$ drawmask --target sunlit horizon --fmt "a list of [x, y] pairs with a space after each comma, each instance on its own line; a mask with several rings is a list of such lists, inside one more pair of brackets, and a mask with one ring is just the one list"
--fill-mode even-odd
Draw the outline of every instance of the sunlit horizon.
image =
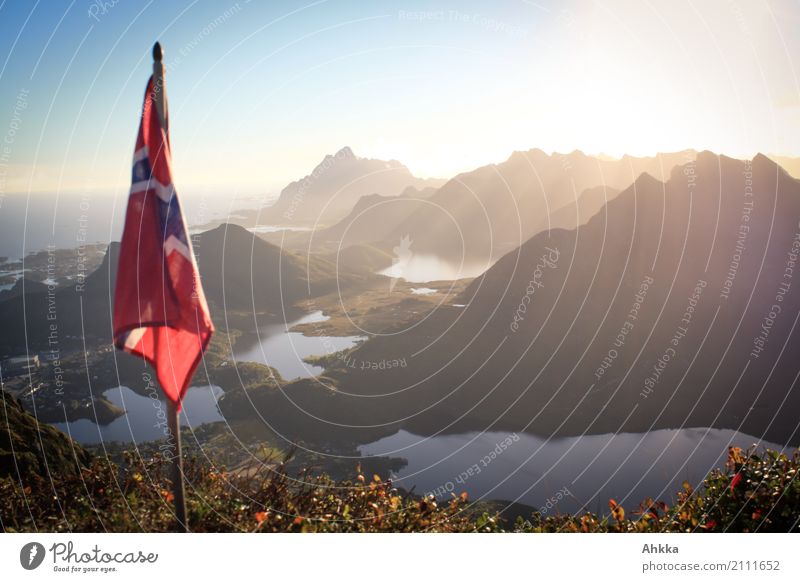
[[487, 7], [479, 2], [430, 4], [376, 2], [366, 8], [346, 2], [322, 1], [299, 7], [290, 3], [178, 4], [157, 7], [120, 3], [93, 14], [83, 8], [48, 14], [40, 7], [6, 3], [0, 11], [0, 44], [9, 57], [0, 68], [0, 95], [7, 106], [3, 117], [19, 126], [3, 165], [2, 192], [126, 191], [138, 108], [150, 68], [150, 48], [156, 39], [164, 45], [176, 182], [186, 192], [203, 190], [269, 196], [310, 172], [323, 157], [347, 145], [360, 157], [400, 160], [415, 176], [445, 179], [480, 166], [503, 161], [513, 152], [538, 148], [548, 152], [644, 156], [688, 149], [752, 158], [756, 153], [800, 157], [800, 84], [796, 70], [800, 11], [788, 0], [757, 4], [659, 2], [649, 6], [622, 0], [581, 9], [574, 3], [509, 1]]

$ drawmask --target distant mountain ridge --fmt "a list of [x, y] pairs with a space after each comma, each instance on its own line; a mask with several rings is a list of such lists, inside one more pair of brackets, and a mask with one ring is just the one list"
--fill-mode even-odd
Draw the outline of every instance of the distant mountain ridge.
[[[222, 314], [224, 310], [270, 313], [276, 315], [295, 309], [298, 302], [336, 290], [338, 285], [343, 288], [363, 282], [371, 276], [323, 258], [290, 253], [254, 235], [241, 226], [227, 223], [192, 237], [204, 290], [212, 308], [212, 314]], [[119, 252], [119, 242], [111, 242], [100, 267], [88, 275], [80, 286], [72, 285], [56, 288], [51, 294], [45, 285], [33, 284], [21, 294], [21, 284], [9, 291], [0, 305], [0, 354], [13, 355], [25, 352], [26, 345], [32, 352], [48, 349], [51, 325], [57, 325], [57, 339], [61, 348], [82, 347], [84, 337], [88, 345], [111, 342], [111, 310]]]
[[335, 224], [309, 232], [271, 233], [263, 238], [292, 249], [312, 249], [329, 251], [354, 245], [374, 245], [388, 252], [405, 237], [411, 238], [414, 252], [423, 255], [435, 255], [457, 264], [463, 260], [468, 264], [489, 264], [540, 231], [555, 228], [572, 229], [586, 222], [606, 203], [645, 171], [666, 181], [673, 167], [694, 159], [696, 152], [689, 150], [640, 158], [626, 155], [619, 159], [590, 156], [577, 151], [567, 154], [548, 154], [538, 149], [513, 153], [506, 161], [481, 167], [458, 175], [436, 189], [407, 188], [402, 194], [389, 196], [370, 193], [358, 199], [348, 213]]
[[[538, 148], [523, 152], [515, 152], [504, 162], [481, 167], [454, 177], [429, 198], [429, 207], [413, 212], [386, 237], [391, 240], [411, 236], [417, 253], [438, 255], [453, 261], [467, 260], [483, 262], [492, 262], [507, 252], [519, 246], [547, 226], [547, 217], [562, 208], [577, 204], [584, 192], [590, 189], [604, 201], [612, 199], [619, 191], [630, 186], [643, 171], [665, 180], [674, 166], [693, 160], [697, 152], [689, 150], [641, 158], [626, 156], [618, 160], [596, 158], [577, 151], [567, 154], [547, 154]], [[563, 226], [573, 228], [591, 217], [577, 215], [575, 221], [569, 221]], [[600, 208], [596, 204], [585, 210]]]
[[277, 201], [260, 212], [259, 222], [263, 224], [279, 224], [284, 225], [315, 224], [330, 225], [346, 216], [362, 196], [376, 194], [391, 196], [401, 194], [407, 187], [422, 188], [440, 185], [444, 180], [423, 179], [413, 176], [406, 166], [395, 160], [383, 160], [357, 157], [349, 147], [344, 147], [334, 154], [327, 155], [308, 175], [287, 185], [281, 192]]
[[800, 157], [794, 157], [775, 155], [770, 155], [769, 158], [779, 165], [793, 177], [796, 179], [800, 179]]
[[[794, 355], [800, 351], [800, 281], [794, 280], [800, 244], [800, 183], [763, 155], [741, 161], [703, 151], [692, 161], [674, 168], [664, 183], [645, 172], [578, 229], [540, 232], [475, 279], [457, 302], [467, 307], [445, 306], [407, 332], [375, 337], [347, 354], [347, 365], [332, 366], [324, 380], [335, 393], [307, 380], [287, 386], [284, 393], [249, 394], [262, 414], [278, 429], [294, 436], [336, 434], [341, 438], [376, 438], [402, 428], [420, 434], [482, 430], [510, 430], [560, 436], [689, 427], [729, 428], [781, 443], [800, 441], [796, 411], [800, 408], [800, 390], [795, 389], [800, 363]], [[407, 357], [407, 367], [362, 370], [358, 362], [378, 362]]]

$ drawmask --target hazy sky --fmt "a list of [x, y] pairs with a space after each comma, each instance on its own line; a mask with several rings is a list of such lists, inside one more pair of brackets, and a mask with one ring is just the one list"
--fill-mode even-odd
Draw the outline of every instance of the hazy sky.
[[129, 186], [131, 157], [145, 83], [151, 70], [150, 48], [157, 38], [165, 46], [176, 181], [180, 192], [267, 193], [308, 172], [325, 155], [347, 144], [360, 156], [397, 158], [420, 176], [447, 176], [486, 163], [503, 160], [515, 149], [644, 154], [690, 147], [743, 156], [759, 151], [800, 156], [800, 4], [796, 1], [704, 0], [565, 2], [496, 1], [298, 2], [82, 0], [62, 1], [5, 0], [0, 9], [0, 192], [99, 189], [121, 194]]

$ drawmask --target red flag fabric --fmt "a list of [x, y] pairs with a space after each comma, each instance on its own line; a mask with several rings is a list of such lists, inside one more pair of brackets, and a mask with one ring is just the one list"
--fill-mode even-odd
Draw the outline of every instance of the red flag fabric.
[[181, 401], [214, 331], [179, 201], [172, 183], [170, 146], [168, 136], [160, 121], [154, 102], [154, 82], [152, 76], [147, 84], [141, 121], [133, 161], [133, 175], [120, 250], [116, 282], [113, 319], [115, 347], [142, 357], [152, 365], [163, 391], [180, 409]]

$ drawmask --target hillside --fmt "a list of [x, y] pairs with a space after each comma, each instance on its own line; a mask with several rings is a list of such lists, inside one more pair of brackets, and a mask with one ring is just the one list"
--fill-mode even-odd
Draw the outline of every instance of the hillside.
[[110, 343], [111, 333], [111, 315], [110, 298], [113, 294], [113, 283], [116, 273], [119, 244], [115, 242], [108, 245], [107, 251], [99, 267], [85, 277], [82, 282], [54, 288], [50, 290], [46, 287], [38, 286], [26, 287], [24, 295], [17, 294], [0, 303], [0, 327], [4, 330], [0, 337], [0, 355], [17, 355], [28, 350], [33, 353], [54, 349], [68, 351], [81, 348], [83, 344], [92, 345], [105, 339]]
[[338, 249], [360, 244], [367, 244], [384, 241], [387, 233], [395, 229], [410, 216], [419, 210], [431, 207], [427, 200], [436, 190], [432, 188], [421, 190], [409, 187], [399, 196], [382, 196], [378, 194], [367, 195], [360, 198], [348, 215], [332, 226], [313, 232], [310, 237], [310, 243], [315, 246], [322, 245], [334, 245]]
[[[474, 533], [599, 532], [635, 533], [654, 532], [797, 532], [796, 516], [800, 499], [800, 485], [794, 477], [800, 467], [800, 455], [730, 448], [726, 468], [710, 472], [697, 492], [688, 486], [675, 494], [672, 504], [650, 498], [626, 510], [613, 499], [608, 500], [607, 515], [589, 512], [544, 514], [532, 508], [509, 502], [471, 501], [465, 493], [455, 492], [448, 498], [421, 497], [396, 488], [390, 479], [363, 474], [356, 465], [352, 480], [334, 480], [324, 474], [290, 474], [281, 458], [250, 475], [211, 466], [204, 458], [188, 458], [183, 467], [191, 487], [187, 489], [187, 518], [191, 532], [470, 532]], [[170, 501], [169, 465], [158, 456], [151, 458], [128, 452], [122, 466], [100, 458], [83, 469], [80, 475], [56, 474], [47, 480], [35, 475], [21, 480], [0, 476], [0, 528], [4, 532], [170, 532], [176, 527]]]
[[328, 155], [306, 176], [289, 184], [282, 190], [278, 199], [273, 205], [260, 211], [259, 223], [266, 224], [296, 225], [300, 224], [317, 225], [330, 225], [345, 217], [362, 196], [373, 194], [392, 196], [400, 194], [408, 187], [421, 188], [440, 185], [443, 181], [421, 179], [413, 176], [407, 168], [399, 162], [357, 157], [349, 147], [345, 147], [332, 155]]
[[339, 270], [333, 261], [313, 255], [301, 255], [288, 252], [234, 224], [223, 224], [196, 237], [197, 260], [206, 296], [218, 308], [252, 311], [267, 311], [279, 315], [300, 301], [336, 291], [337, 285], [343, 288], [366, 281], [369, 276], [357, 273], [340, 265]]
[[47, 291], [47, 285], [41, 282], [27, 279], [23, 277], [18, 279], [11, 288], [0, 291], [0, 302], [20, 296], [26, 293], [43, 293]]
[[35, 476], [45, 479], [51, 476], [59, 480], [69, 476], [78, 474], [80, 468], [89, 465], [92, 456], [78, 444], [67, 436], [49, 425], [37, 421], [35, 417], [26, 411], [18, 401], [4, 390], [0, 390], [2, 401], [0, 413], [0, 478], [8, 477], [19, 483], [28, 482]]
[[[800, 349], [800, 340], [795, 323], [800, 309], [800, 293], [791, 279], [800, 219], [800, 184], [763, 155], [746, 162], [704, 152], [695, 161], [674, 170], [666, 184], [645, 173], [579, 229], [544, 231], [504, 257], [470, 286], [458, 302], [468, 307], [441, 306], [422, 322], [398, 333], [375, 337], [347, 354], [348, 365], [332, 365], [321, 382], [297, 382], [280, 391], [248, 395], [266, 418], [291, 434], [322, 435], [345, 439], [377, 438], [403, 428], [421, 434], [478, 430], [516, 430], [548, 435], [647, 431], [659, 428], [700, 427], [730, 428], [778, 442], [798, 442], [796, 410], [800, 405], [800, 394], [792, 389], [800, 364], [789, 355]], [[359, 362], [379, 362], [405, 357], [409, 364], [403, 368], [359, 369]], [[229, 414], [243, 414], [231, 396]]]
[[602, 193], [601, 200], [610, 200], [621, 190], [630, 186], [642, 172], [666, 179], [671, 169], [694, 158], [695, 153], [691, 151], [662, 154], [652, 158], [638, 158], [627, 156], [617, 160], [598, 158], [576, 151], [569, 154], [547, 154], [539, 149], [515, 152], [504, 162], [486, 166], [459, 175], [450, 180], [428, 199], [429, 204], [404, 218], [403, 222], [387, 232], [385, 239], [395, 242], [404, 236], [410, 236], [417, 253], [437, 255], [453, 261], [467, 260], [480, 262], [493, 261], [519, 246], [546, 226], [547, 216], [577, 201], [587, 189]]
[[[335, 262], [313, 255], [303, 256], [286, 252], [237, 225], [223, 224], [216, 228], [192, 237], [204, 290], [215, 314], [222, 315], [225, 310], [279, 314], [294, 309], [298, 302], [335, 291], [338, 285], [344, 288], [367, 281], [371, 275], [356, 272], [341, 266], [338, 271]], [[55, 337], [59, 349], [66, 351], [87, 346], [109, 344], [111, 340], [111, 304], [118, 261], [119, 243], [111, 242], [100, 266], [79, 285], [60, 286], [49, 293], [46, 288], [33, 285], [23, 296], [15, 292], [0, 304], [0, 326], [4, 331], [0, 338], [0, 355], [16, 355], [28, 349], [32, 352], [48, 350], [52, 347], [49, 341]]]
[[618, 194], [619, 190], [602, 186], [586, 189], [576, 200], [571, 202], [566, 205], [554, 210], [534, 228], [534, 234], [544, 231], [554, 229], [573, 230], [589, 221], [593, 216], [602, 210], [606, 203]]

